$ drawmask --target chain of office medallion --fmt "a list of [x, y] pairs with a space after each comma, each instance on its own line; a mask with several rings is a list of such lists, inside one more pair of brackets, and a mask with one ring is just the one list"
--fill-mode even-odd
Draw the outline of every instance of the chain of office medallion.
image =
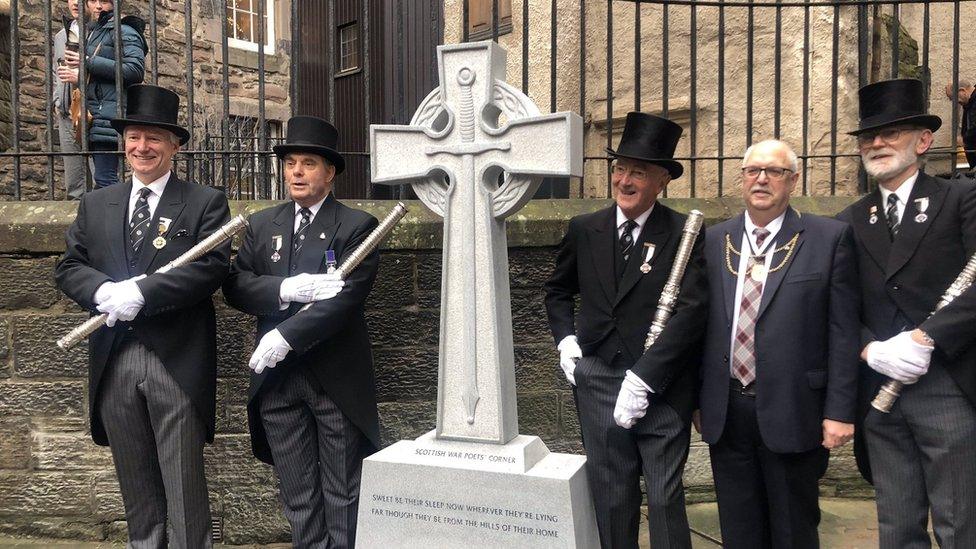
[[[770, 253], [774, 254], [785, 250], [787, 253], [778, 265], [770, 269], [767, 274], [778, 271], [786, 265], [795, 249], [795, 245], [798, 239], [799, 233], [796, 233], [791, 240], [779, 248], [773, 250]], [[741, 252], [735, 249], [732, 244], [730, 236], [727, 233], [726, 238], [725, 257], [727, 270], [733, 275], [737, 277], [739, 273], [732, 267], [731, 254], [733, 253], [741, 257]]]

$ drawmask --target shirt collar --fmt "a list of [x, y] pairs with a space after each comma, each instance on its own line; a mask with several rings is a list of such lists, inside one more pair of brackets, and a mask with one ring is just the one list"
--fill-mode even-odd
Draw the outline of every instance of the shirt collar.
[[[322, 199], [308, 208], [311, 213], [311, 218], [314, 218], [326, 199], [328, 198], [329, 194], [328, 192]], [[296, 216], [303, 207], [296, 202], [294, 202], [294, 209]]]
[[882, 203], [886, 208], [888, 197], [892, 194], [896, 194], [901, 205], [907, 205], [909, 199], [915, 183], [921, 170], [919, 170], [900, 185], [897, 190], [893, 191], [888, 190], [879, 185], [882, 196]]
[[[766, 242], [771, 242], [782, 226], [785, 219], [786, 211], [785, 209], [780, 215], [768, 223], [764, 228], [769, 231], [769, 235], [767, 238]], [[745, 231], [747, 236], [754, 240], [755, 239], [753, 231], [759, 227], [752, 221], [748, 211], [745, 211]]]
[[134, 173], [132, 176], [132, 189], [130, 193], [130, 198], [137, 197], [139, 192], [143, 187], [147, 187], [157, 196], [161, 197], [171, 175], [172, 171], [167, 171], [164, 175], [148, 184], [144, 184]]
[[[651, 207], [640, 215], [633, 219], [638, 225], [638, 232], [643, 229], [644, 225], [654, 208], [654, 203], [652, 203]], [[616, 226], [618, 229], [622, 228], [629, 218], [624, 214], [618, 205], [616, 208]]]

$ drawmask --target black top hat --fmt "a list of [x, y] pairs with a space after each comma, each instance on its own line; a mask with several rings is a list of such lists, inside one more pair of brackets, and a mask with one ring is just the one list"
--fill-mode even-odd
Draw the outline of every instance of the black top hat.
[[290, 152], [305, 152], [321, 155], [336, 167], [336, 176], [344, 170], [345, 165], [343, 156], [336, 150], [338, 137], [337, 129], [326, 120], [311, 116], [295, 116], [288, 120], [286, 142], [273, 147], [275, 154], [282, 158]]
[[641, 112], [628, 112], [624, 129], [616, 151], [608, 147], [606, 150], [611, 156], [629, 158], [659, 165], [667, 169], [672, 179], [680, 177], [683, 172], [683, 166], [672, 158], [682, 131], [681, 126], [665, 118]]
[[151, 85], [133, 85], [126, 88], [127, 100], [127, 106], [124, 118], [116, 118], [111, 120], [112, 127], [122, 135], [126, 126], [135, 125], [157, 127], [168, 130], [178, 136], [181, 146], [190, 139], [190, 132], [178, 125], [177, 120], [180, 103], [179, 96], [174, 92], [165, 88]]
[[923, 83], [916, 79], [898, 79], [882, 81], [866, 85], [859, 90], [860, 125], [857, 129], [848, 133], [853, 135], [893, 125], [915, 125], [934, 131], [938, 130], [942, 123], [940, 117], [926, 113], [926, 96]]

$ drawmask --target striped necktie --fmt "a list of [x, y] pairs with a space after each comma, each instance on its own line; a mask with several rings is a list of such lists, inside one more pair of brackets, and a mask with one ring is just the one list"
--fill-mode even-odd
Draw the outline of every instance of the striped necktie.
[[634, 246], [633, 230], [638, 226], [637, 222], [629, 218], [624, 225], [623, 231], [618, 240], [619, 253], [617, 271], [617, 277], [621, 278], [625, 269]]
[[148, 197], [152, 191], [147, 186], [139, 190], [139, 194], [129, 222], [129, 241], [132, 263], [138, 258], [143, 243], [147, 234], [151, 218]]
[[298, 259], [306, 237], [307, 230], [310, 224], [311, 212], [308, 208], [303, 207], [299, 211], [301, 218], [298, 228], [293, 237], [292, 268], [292, 272], [296, 272]]
[[900, 227], [900, 220], [898, 214], [898, 196], [892, 192], [887, 199], [887, 206], [885, 214], [887, 223], [892, 240], [896, 237]]

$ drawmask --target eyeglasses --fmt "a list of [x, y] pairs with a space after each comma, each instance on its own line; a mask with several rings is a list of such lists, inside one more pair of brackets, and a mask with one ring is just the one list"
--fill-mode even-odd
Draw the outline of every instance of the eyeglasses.
[[790, 169], [778, 167], [757, 167], [751, 166], [742, 168], [742, 175], [748, 179], [757, 179], [761, 173], [765, 172], [768, 179], [776, 181], [781, 180], [794, 171]]
[[887, 128], [876, 131], [872, 131], [858, 134], [857, 139], [859, 146], [867, 146], [873, 143], [878, 136], [886, 144], [890, 144], [897, 140], [902, 134], [902, 133], [914, 130], [916, 128], [900, 127], [901, 128]]
[[633, 167], [629, 168], [619, 164], [615, 163], [612, 166], [613, 174], [619, 177], [623, 177], [629, 173], [631, 178], [636, 181], [643, 182], [648, 179], [648, 173], [644, 168]]

